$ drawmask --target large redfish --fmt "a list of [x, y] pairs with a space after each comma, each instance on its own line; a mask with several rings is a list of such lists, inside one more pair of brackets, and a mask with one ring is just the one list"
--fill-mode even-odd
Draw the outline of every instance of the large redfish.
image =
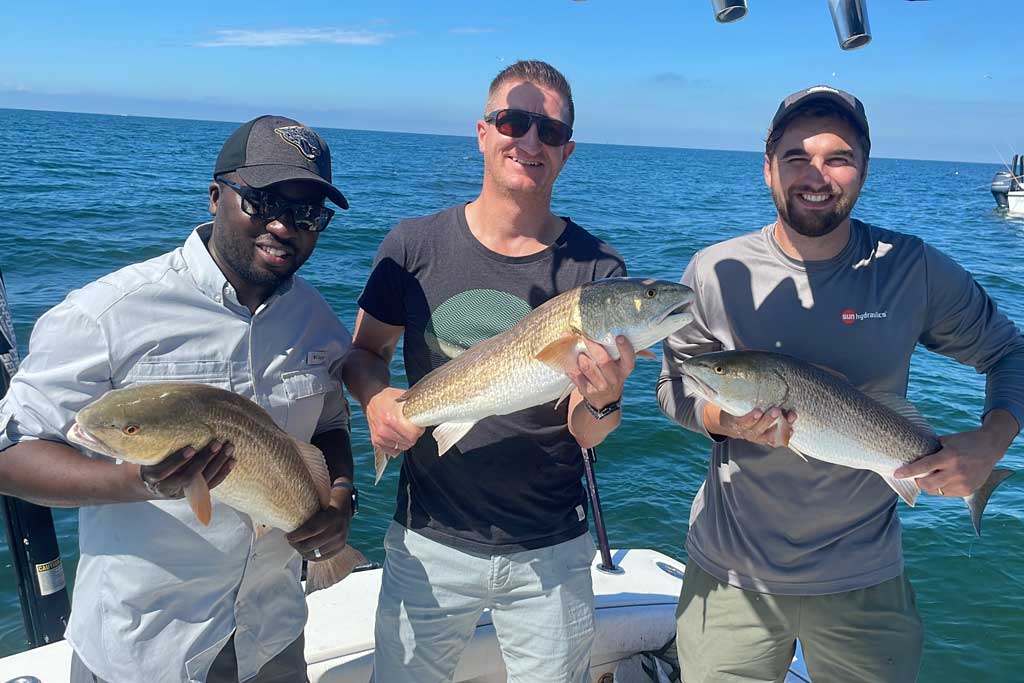
[[[540, 305], [510, 329], [478, 343], [421, 379], [400, 398], [404, 416], [419, 427], [431, 427], [441, 456], [484, 417], [506, 414], [566, 397], [574, 386], [565, 371], [585, 349], [584, 338], [603, 345], [614, 358], [619, 358], [615, 338], [625, 335], [639, 352], [677, 330], [694, 319], [688, 308], [694, 297], [692, 289], [674, 282], [636, 278], [609, 278], [588, 283], [561, 294]], [[388, 461], [383, 452], [374, 453], [378, 480]]]
[[[934, 431], [904, 398], [889, 394], [868, 395], [856, 388], [841, 375], [786, 355], [759, 351], [724, 351], [702, 354], [688, 359], [681, 365], [688, 386], [709, 401], [732, 415], [744, 415], [755, 409], [777, 407], [795, 411], [797, 417], [790, 440], [786, 445], [796, 453], [834, 464], [876, 472], [909, 505], [914, 506], [920, 490], [914, 478], [897, 479], [892, 475], [896, 469], [940, 450], [941, 444]], [[969, 508], [976, 534], [980, 536], [982, 514], [991, 494], [998, 485], [1013, 473], [997, 467], [979, 488], [963, 499]]]
[[[81, 410], [67, 435], [69, 440], [89, 449], [139, 465], [156, 465], [173, 453], [190, 445], [198, 450], [214, 440], [233, 444], [235, 465], [225, 479], [211, 491], [202, 476], [196, 476], [186, 489], [187, 500], [201, 523], [208, 524], [211, 516], [211, 496], [251, 517], [259, 534], [261, 525], [292, 532], [329, 504], [331, 482], [324, 456], [315, 446], [299, 441], [282, 430], [265, 410], [250, 400], [232, 392], [202, 384], [169, 382], [138, 385], [110, 391]], [[328, 560], [308, 564], [306, 593], [329, 586], [346, 577], [354, 567], [367, 561], [359, 552], [348, 546]]]

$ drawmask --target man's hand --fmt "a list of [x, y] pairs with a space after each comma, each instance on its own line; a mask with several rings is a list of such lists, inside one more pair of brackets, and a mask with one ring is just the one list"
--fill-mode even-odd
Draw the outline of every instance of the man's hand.
[[951, 497], [965, 497], [977, 490], [987, 479], [1020, 430], [1020, 426], [1013, 414], [1004, 409], [993, 409], [986, 415], [982, 426], [974, 430], [940, 437], [942, 448], [937, 452], [896, 470], [894, 474], [897, 478], [918, 477], [916, 481], [919, 487], [930, 494]]
[[185, 488], [195, 476], [203, 476], [210, 490], [220, 484], [232, 470], [235, 464], [233, 444], [214, 440], [198, 451], [191, 447], [184, 448], [171, 455], [159, 464], [139, 467], [139, 472], [143, 485], [155, 499], [179, 499], [184, 497]]
[[898, 469], [894, 473], [897, 478], [922, 476], [915, 481], [921, 489], [932, 495], [952, 497], [966, 497], [983, 484], [1007, 449], [994, 443], [981, 429], [939, 437], [943, 447], [937, 452]]
[[347, 543], [352, 515], [351, 502], [351, 491], [347, 488], [338, 487], [331, 490], [331, 501], [329, 507], [319, 511], [297, 529], [286, 535], [288, 541], [306, 561], [319, 561], [329, 559], [343, 550]]
[[795, 411], [785, 411], [775, 406], [765, 411], [756, 409], [742, 416], [734, 416], [709, 403], [705, 406], [705, 425], [709, 432], [736, 439], [740, 439], [758, 444], [777, 448], [788, 445], [793, 432], [793, 424], [797, 418]]
[[367, 402], [365, 412], [371, 435], [372, 444], [387, 455], [393, 457], [412, 447], [424, 433], [424, 428], [418, 427], [405, 418], [401, 404], [396, 401], [405, 392], [400, 389], [389, 387], [380, 391]]
[[617, 336], [616, 343], [620, 356], [617, 361], [611, 357], [603, 346], [589, 339], [583, 338], [588, 352], [577, 355], [575, 366], [569, 368], [566, 373], [583, 398], [593, 407], [599, 410], [621, 399], [625, 382], [635, 367], [635, 351], [631, 342], [625, 336]]

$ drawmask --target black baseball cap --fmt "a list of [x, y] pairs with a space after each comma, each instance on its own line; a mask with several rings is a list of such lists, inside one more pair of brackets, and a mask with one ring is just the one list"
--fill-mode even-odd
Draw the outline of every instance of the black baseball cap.
[[828, 101], [838, 105], [840, 109], [849, 114], [852, 120], [867, 139], [870, 146], [869, 128], [864, 107], [861, 101], [849, 93], [826, 85], [817, 85], [796, 92], [786, 97], [780, 104], [778, 109], [773, 118], [768, 130], [768, 139], [801, 109], [816, 101]]
[[308, 180], [320, 185], [329, 199], [344, 210], [350, 207], [342, 192], [332, 184], [331, 158], [328, 145], [315, 131], [292, 119], [279, 116], [265, 115], [245, 123], [231, 134], [225, 142], [216, 160], [214, 177], [235, 171], [247, 185], [259, 189], [290, 180]]

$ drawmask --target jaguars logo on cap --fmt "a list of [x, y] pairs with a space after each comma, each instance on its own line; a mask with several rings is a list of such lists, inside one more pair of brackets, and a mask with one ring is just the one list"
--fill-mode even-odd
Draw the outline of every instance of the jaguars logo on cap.
[[322, 152], [319, 140], [315, 134], [309, 129], [303, 126], [285, 126], [274, 129], [275, 131], [282, 139], [295, 147], [308, 159], [314, 160], [321, 156]]

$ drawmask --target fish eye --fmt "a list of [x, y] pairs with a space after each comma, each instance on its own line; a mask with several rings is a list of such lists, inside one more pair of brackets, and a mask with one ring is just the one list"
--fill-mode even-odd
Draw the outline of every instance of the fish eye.
[[724, 368], [721, 366], [716, 366], [714, 369], [717, 375], [718, 373], [719, 375], [724, 374]]
[[646, 298], [654, 298], [657, 292], [654, 288], [653, 288], [646, 290], [645, 295]]
[[137, 425], [129, 424], [122, 428], [122, 433], [128, 436], [133, 436], [138, 433], [140, 429]]

